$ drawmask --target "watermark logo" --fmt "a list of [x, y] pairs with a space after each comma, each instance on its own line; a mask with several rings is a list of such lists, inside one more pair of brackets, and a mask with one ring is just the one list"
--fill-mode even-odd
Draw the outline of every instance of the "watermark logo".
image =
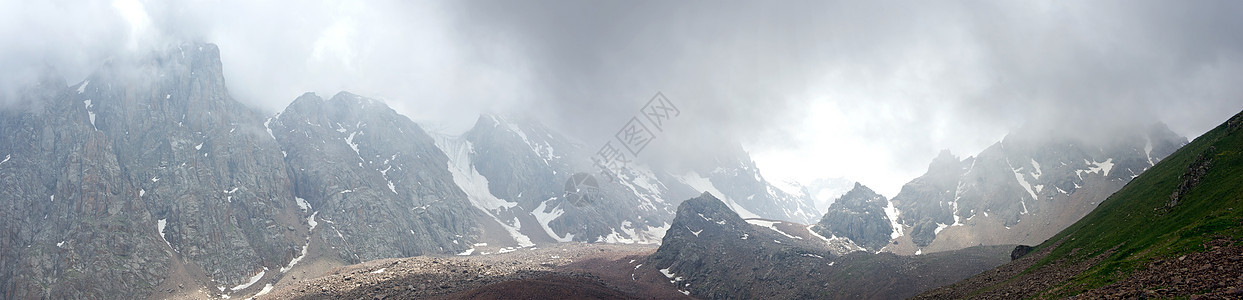
[[[663, 132], [668, 121], [680, 115], [681, 111], [662, 93], [658, 92], [639, 110], [639, 114], [631, 117], [625, 125], [614, 134], [614, 139], [608, 141], [593, 155], [592, 159], [596, 167], [600, 169], [600, 174], [606, 178], [608, 183], [616, 180], [618, 174], [656, 138], [658, 132]], [[615, 141], [619, 145], [614, 145]]]
[[564, 198], [574, 205], [579, 207], [593, 203], [599, 198], [600, 194], [599, 185], [595, 177], [590, 174], [581, 172], [573, 174], [565, 184], [565, 191]]
[[[639, 114], [632, 116], [624, 126], [613, 135], [614, 139], [607, 141], [592, 157], [595, 166], [599, 168], [599, 174], [609, 182], [617, 181], [617, 175], [657, 137], [657, 133], [664, 131], [668, 121], [681, 115], [681, 111], [666, 97], [659, 92], [639, 110]], [[599, 181], [590, 173], [574, 173], [566, 182], [564, 196], [572, 205], [581, 206], [593, 203], [599, 200], [601, 196]]]
[[680, 115], [680, 110], [661, 93], [658, 92], [640, 111], [643, 116], [659, 131], [663, 131], [664, 122]]

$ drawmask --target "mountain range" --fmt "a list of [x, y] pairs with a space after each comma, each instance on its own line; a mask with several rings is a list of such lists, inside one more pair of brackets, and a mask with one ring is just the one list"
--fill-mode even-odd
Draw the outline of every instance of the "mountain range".
[[[378, 100], [342, 91], [326, 99], [311, 92], [297, 97], [282, 111], [268, 116], [233, 99], [226, 85], [219, 49], [213, 44], [184, 44], [135, 59], [113, 59], [79, 83], [71, 85], [53, 75], [44, 76], [0, 111], [0, 269], [0, 298], [166, 298], [193, 293], [227, 298], [269, 293], [279, 280], [317, 277], [335, 268], [388, 258], [470, 256], [526, 251], [557, 243], [660, 244], [653, 252], [625, 263], [632, 278], [644, 273], [684, 295], [709, 298], [869, 298], [906, 297], [960, 280], [1015, 290], [1016, 286], [996, 279], [1031, 276], [992, 269], [1048, 271], [1051, 265], [1078, 272], [1016, 294], [1065, 296], [1127, 281], [1108, 279], [1111, 273], [1206, 249], [1231, 249], [1238, 221], [1231, 209], [1237, 194], [1232, 188], [1239, 115], [1190, 144], [1159, 122], [1102, 138], [1082, 138], [1022, 128], [973, 156], [961, 158], [945, 150], [929, 164], [928, 171], [905, 185], [891, 200], [862, 184], [834, 178], [803, 184], [767, 180], [740, 143], [729, 143], [704, 165], [691, 169], [667, 169], [631, 162], [606, 179], [592, 160], [597, 150], [527, 117], [483, 114], [463, 133], [431, 132]], [[960, 283], [925, 295], [963, 297], [991, 292]], [[1018, 244], [1036, 245], [1034, 255], [1005, 264]], [[1143, 231], [1151, 221], [1166, 224], [1151, 232]], [[967, 278], [981, 272], [1004, 272], [992, 277]], [[1138, 242], [1125, 242], [1122, 233], [1142, 236]]]
[[806, 193], [788, 193], [766, 181], [739, 144], [708, 169], [685, 171], [660, 170], [632, 163], [609, 182], [597, 177], [598, 191], [589, 203], [568, 202], [566, 184], [574, 174], [597, 174], [589, 148], [530, 119], [483, 114], [469, 131], [456, 135], [428, 131], [378, 100], [343, 92], [326, 99], [312, 93], [302, 94], [276, 115], [266, 115], [233, 99], [227, 87], [218, 48], [212, 44], [184, 44], [134, 59], [113, 59], [81, 82], [71, 85], [51, 74], [21, 92], [17, 104], [0, 109], [0, 184], [0, 254], [0, 294], [7, 298], [107, 298], [122, 295], [173, 295], [186, 290], [203, 289], [215, 296], [255, 294], [280, 278], [313, 275], [325, 268], [385, 258], [425, 255], [464, 255], [506, 252], [553, 242], [659, 243], [672, 222], [679, 201], [709, 190], [727, 200], [732, 208], [749, 216], [809, 223], [820, 216]]
[[897, 195], [888, 201], [860, 184], [832, 205], [816, 227], [833, 232], [852, 232], [848, 237], [873, 252], [883, 251], [909, 255], [951, 250], [981, 245], [1038, 244], [1078, 220], [1107, 197], [1187, 143], [1186, 139], [1170, 131], [1164, 124], [1154, 123], [1146, 127], [1134, 128], [1105, 139], [1088, 139], [1052, 134], [1031, 129], [1020, 129], [974, 156], [959, 158], [944, 150], [930, 164], [926, 173], [905, 184]]
[[1028, 251], [1016, 260], [958, 283], [921, 294], [918, 298], [931, 299], [964, 298], [1064, 298], [1074, 296], [1086, 298], [1183, 298], [1234, 299], [1243, 295], [1243, 263], [1243, 192], [1238, 183], [1243, 181], [1243, 159], [1238, 150], [1243, 148], [1243, 113], [1239, 113], [1171, 154], [1106, 199], [1085, 216]]

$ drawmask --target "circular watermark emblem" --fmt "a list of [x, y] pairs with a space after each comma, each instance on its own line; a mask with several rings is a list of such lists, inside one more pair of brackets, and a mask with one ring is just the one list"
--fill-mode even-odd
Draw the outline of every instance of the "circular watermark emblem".
[[564, 197], [572, 204], [580, 207], [594, 202], [599, 199], [600, 193], [599, 184], [594, 176], [590, 174], [581, 172], [573, 174], [566, 182]]

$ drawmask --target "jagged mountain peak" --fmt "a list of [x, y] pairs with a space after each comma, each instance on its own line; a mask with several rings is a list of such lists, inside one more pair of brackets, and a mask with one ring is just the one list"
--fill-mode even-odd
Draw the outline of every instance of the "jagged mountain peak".
[[219, 49], [215, 44], [207, 43], [181, 43], [147, 53], [143, 55], [120, 57], [114, 57], [106, 61], [101, 67], [85, 79], [89, 81], [97, 81], [101, 79], [110, 79], [118, 83], [139, 83], [144, 81], [165, 80], [170, 79], [183, 83], [191, 83], [194, 79], [217, 83], [210, 86], [201, 86], [205, 88], [225, 90], [224, 83], [223, 64]]
[[[697, 197], [689, 199], [681, 203], [678, 207], [678, 216], [686, 215], [689, 220], [695, 220], [689, 216], [700, 215], [707, 218], [731, 221], [743, 221], [741, 217], [722, 201], [714, 195], [708, 192], [704, 192]], [[674, 225], [680, 224], [679, 220], [675, 216]], [[684, 224], [688, 220], [682, 220]]]
[[319, 125], [329, 124], [324, 111], [324, 99], [312, 92], [306, 92], [298, 97], [293, 101], [281, 112], [273, 118], [278, 120], [287, 119], [291, 116], [301, 116], [304, 118], [309, 118], [308, 122]]
[[292, 108], [313, 107], [317, 107], [323, 105], [324, 99], [317, 94], [313, 92], [306, 92], [299, 96], [287, 106], [286, 110]]
[[854, 188], [842, 196], [832, 204], [817, 224], [811, 229], [824, 237], [840, 237], [849, 239], [854, 243], [865, 248], [870, 251], [876, 251], [886, 246], [894, 234], [892, 223], [885, 209], [889, 203], [885, 197], [876, 193], [868, 187], [856, 182]]
[[396, 114], [396, 111], [394, 110], [383, 101], [372, 98], [359, 95], [346, 91], [341, 91], [326, 101], [335, 108], [345, 111], [374, 111], [384, 113]]
[[[346, 91], [341, 91], [326, 99], [313, 92], [307, 92], [298, 97], [288, 105], [287, 110], [291, 108], [295, 109], [306, 110], [341, 109], [352, 110], [366, 110], [378, 108], [387, 110], [396, 113], [383, 102]], [[338, 111], [332, 111], [334, 114]]]
[[959, 157], [955, 155], [948, 149], [942, 149], [929, 165], [928, 170], [929, 172], [957, 168], [962, 161]]
[[475, 124], [466, 135], [479, 135], [492, 132], [508, 134], [523, 141], [533, 147], [537, 144], [550, 144], [547, 146], [562, 146], [557, 144], [562, 144], [576, 148], [581, 148], [581, 142], [570, 136], [564, 135], [557, 131], [549, 128], [537, 118], [489, 113], [482, 113], [477, 119]]
[[662, 248], [677, 248], [689, 243], [693, 244], [700, 240], [707, 241], [723, 240], [730, 241], [754, 234], [755, 230], [728, 205], [714, 195], [708, 192], [704, 192], [698, 196], [684, 201], [678, 205], [677, 212], [662, 241]]
[[875, 202], [876, 199], [883, 199], [883, 197], [864, 185], [858, 182], [856, 182], [851, 190], [839, 198], [839, 200], [834, 202], [850, 201], [851, 202], [856, 201], [871, 202]]
[[[304, 93], [288, 105], [286, 109], [277, 116], [278, 119], [287, 119], [286, 115], [292, 116], [297, 115], [314, 125], [325, 126], [339, 131], [344, 130], [355, 130], [374, 122], [395, 126], [403, 132], [407, 129], [422, 131], [417, 124], [395, 111], [384, 102], [345, 91], [341, 91], [330, 98], [325, 100], [313, 92]], [[377, 127], [373, 129], [383, 130], [386, 129]]]

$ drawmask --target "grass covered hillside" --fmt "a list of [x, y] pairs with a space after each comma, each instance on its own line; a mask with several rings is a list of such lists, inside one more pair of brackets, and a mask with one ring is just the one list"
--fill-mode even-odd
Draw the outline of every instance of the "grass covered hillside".
[[1017, 298], [1058, 298], [1075, 295], [1110, 297], [1173, 297], [1204, 294], [1228, 297], [1239, 296], [1243, 258], [1237, 254], [1243, 252], [1243, 139], [1243, 112], [1190, 143], [1136, 178], [1079, 221], [1038, 246], [1032, 254], [964, 281], [920, 295], [925, 298]]

